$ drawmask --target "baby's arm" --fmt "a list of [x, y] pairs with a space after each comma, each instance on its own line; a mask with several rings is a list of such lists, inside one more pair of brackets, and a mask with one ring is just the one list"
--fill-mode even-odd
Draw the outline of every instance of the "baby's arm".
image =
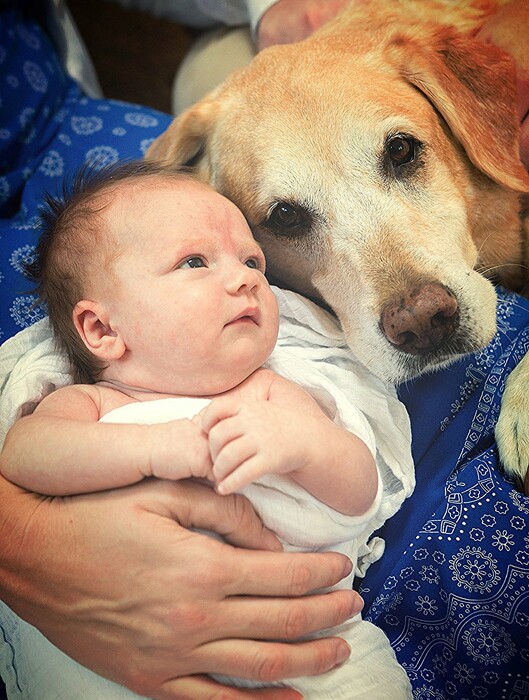
[[147, 476], [176, 479], [192, 476], [208, 476], [211, 466], [207, 441], [199, 426], [199, 421], [179, 420], [156, 425], [124, 425], [99, 423], [101, 396], [97, 387], [89, 386], [69, 386], [52, 393], [39, 404], [33, 414], [19, 419], [8, 432], [0, 458], [0, 471], [6, 478], [27, 489], [49, 495], [67, 495], [109, 489], [135, 483]]
[[314, 496], [336, 510], [349, 515], [361, 515], [367, 511], [376, 497], [378, 482], [377, 468], [371, 452], [362, 440], [339, 426], [326, 416], [313, 398], [299, 386], [266, 370], [272, 376], [267, 395], [257, 399], [237, 393], [215, 399], [202, 413], [202, 427], [208, 433], [213, 466], [213, 475], [219, 492], [223, 494], [233, 493], [266, 473], [288, 474]]

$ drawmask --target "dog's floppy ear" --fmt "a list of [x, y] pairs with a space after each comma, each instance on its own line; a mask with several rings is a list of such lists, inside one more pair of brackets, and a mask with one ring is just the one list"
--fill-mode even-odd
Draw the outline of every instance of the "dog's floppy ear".
[[160, 162], [168, 166], [176, 166], [187, 165], [198, 168], [199, 162], [204, 154], [208, 136], [214, 124], [219, 106], [218, 102], [208, 96], [174, 119], [166, 131], [161, 134], [151, 145], [148, 149], [145, 156], [146, 159]]
[[497, 47], [457, 34], [448, 28], [444, 28], [435, 35], [432, 46], [404, 36], [395, 37], [388, 50], [393, 61], [397, 60], [402, 75], [412, 84], [425, 94], [441, 114], [475, 166], [495, 181], [515, 191], [529, 192], [529, 175], [521, 162], [519, 154], [519, 122], [516, 112], [516, 86], [514, 65], [509, 57]]

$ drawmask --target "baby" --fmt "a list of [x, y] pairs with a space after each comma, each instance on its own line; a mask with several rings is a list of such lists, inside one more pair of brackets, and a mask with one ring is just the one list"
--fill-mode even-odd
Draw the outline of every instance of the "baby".
[[[0, 459], [1, 474], [21, 486], [47, 495], [65, 495], [121, 487], [148, 477], [174, 480], [191, 477], [209, 481], [221, 495], [241, 491], [252, 500], [265, 525], [276, 532], [287, 548], [338, 548], [356, 561], [359, 550], [378, 523], [383, 497], [374, 433], [367, 418], [310, 371], [309, 392], [299, 386], [305, 373], [287, 353], [275, 349], [279, 325], [278, 302], [265, 277], [265, 259], [241, 212], [227, 199], [185, 174], [145, 163], [131, 163], [79, 178], [66, 202], [49, 199], [33, 274], [47, 307], [57, 341], [69, 357], [75, 383], [45, 396], [32, 415], [19, 419], [8, 433]], [[357, 619], [331, 632], [347, 639], [353, 651], [346, 665], [322, 676], [284, 681], [307, 698], [411, 698], [410, 684], [384, 635], [371, 624]], [[78, 691], [76, 698], [101, 696], [100, 684], [90, 696], [91, 671], [78, 667], [86, 691]], [[99, 678], [106, 686], [104, 698], [127, 698], [134, 694]], [[230, 684], [251, 685], [240, 679], [220, 679]], [[45, 640], [51, 654], [61, 653]], [[65, 656], [63, 664], [76, 664]]]

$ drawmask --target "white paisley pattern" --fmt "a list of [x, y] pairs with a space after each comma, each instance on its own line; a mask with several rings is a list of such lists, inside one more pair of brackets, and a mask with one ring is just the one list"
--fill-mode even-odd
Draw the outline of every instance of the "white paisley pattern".
[[[428, 446], [428, 461], [419, 455], [423, 447], [419, 444], [416, 451], [417, 488], [426, 518], [415, 517], [418, 501], [405, 506], [386, 526], [387, 557], [392, 557], [395, 564], [391, 574], [377, 578], [381, 585], [376, 594], [368, 577], [361, 589], [370, 604], [366, 617], [385, 630], [399, 659], [407, 671], [414, 688], [414, 698], [472, 699], [529, 698], [529, 499], [516, 491], [500, 472], [493, 432], [499, 409], [499, 402], [508, 374], [529, 349], [529, 304], [499, 289], [498, 333], [490, 345], [451, 370], [446, 394], [436, 383], [439, 404], [431, 407], [433, 423], [437, 424], [436, 443]], [[392, 544], [388, 531], [398, 531], [400, 517], [417, 531], [413, 538]], [[430, 387], [432, 378], [417, 379], [415, 390]], [[413, 427], [416, 405], [408, 404]], [[462, 438], [454, 443], [455, 425], [464, 418], [456, 433]], [[437, 472], [441, 464], [445, 476], [421, 470]]]
[[[381, 560], [372, 565], [360, 589], [366, 600], [365, 616], [384, 630], [411, 679], [416, 700], [515, 700], [529, 699], [529, 499], [519, 494], [501, 473], [493, 433], [506, 376], [529, 349], [529, 303], [499, 289], [498, 333], [486, 349], [443, 371], [410, 383], [399, 392], [411, 416], [417, 480], [416, 492], [384, 529], [387, 550]], [[3, 136], [0, 141], [0, 341], [35, 322], [42, 314], [24, 271], [24, 262], [31, 259], [38, 237], [38, 208], [45, 190], [59, 192], [64, 177], [68, 178], [87, 161], [103, 164], [142, 156], [154, 139], [169, 126], [171, 116], [122, 102], [88, 99], [65, 74], [46, 35], [20, 11], [25, 0], [0, 4], [0, 99]], [[16, 678], [16, 633], [0, 614], [2, 673]]]
[[[4, 10], [0, 26], [0, 65], [9, 54], [9, 72], [0, 72], [0, 102], [2, 106], [0, 130], [0, 289], [0, 342], [42, 317], [42, 312], [35, 306], [30, 284], [24, 273], [25, 254], [34, 248], [38, 238], [38, 208], [45, 191], [60, 192], [63, 179], [70, 176], [85, 163], [90, 162], [97, 168], [125, 159], [142, 157], [150, 144], [170, 123], [170, 116], [146, 108], [116, 101], [90, 99], [83, 95], [77, 85], [65, 75], [46, 37], [38, 26], [30, 22], [23, 24], [15, 17], [16, 11]], [[8, 22], [17, 23], [14, 31], [10, 31]], [[21, 40], [14, 47], [14, 36]]]

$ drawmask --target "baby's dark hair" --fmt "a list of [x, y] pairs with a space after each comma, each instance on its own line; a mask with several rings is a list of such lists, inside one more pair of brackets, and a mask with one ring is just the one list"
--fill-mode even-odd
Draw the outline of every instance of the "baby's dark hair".
[[65, 181], [58, 196], [46, 195], [40, 214], [41, 220], [41, 235], [37, 246], [35, 260], [27, 266], [27, 274], [36, 285], [40, 303], [46, 306], [58, 349], [65, 352], [69, 360], [71, 372], [76, 383], [95, 383], [105, 368], [105, 364], [92, 354], [84, 344], [73, 322], [73, 311], [77, 303], [85, 297], [84, 287], [87, 276], [87, 266], [96, 254], [104, 261], [110, 242], [104, 239], [104, 229], [100, 215], [110, 203], [108, 195], [123, 182], [138, 181], [156, 178], [181, 181], [192, 179], [189, 171], [182, 169], [172, 169], [146, 161], [127, 161], [105, 167], [85, 166], [79, 170], [71, 182]]

